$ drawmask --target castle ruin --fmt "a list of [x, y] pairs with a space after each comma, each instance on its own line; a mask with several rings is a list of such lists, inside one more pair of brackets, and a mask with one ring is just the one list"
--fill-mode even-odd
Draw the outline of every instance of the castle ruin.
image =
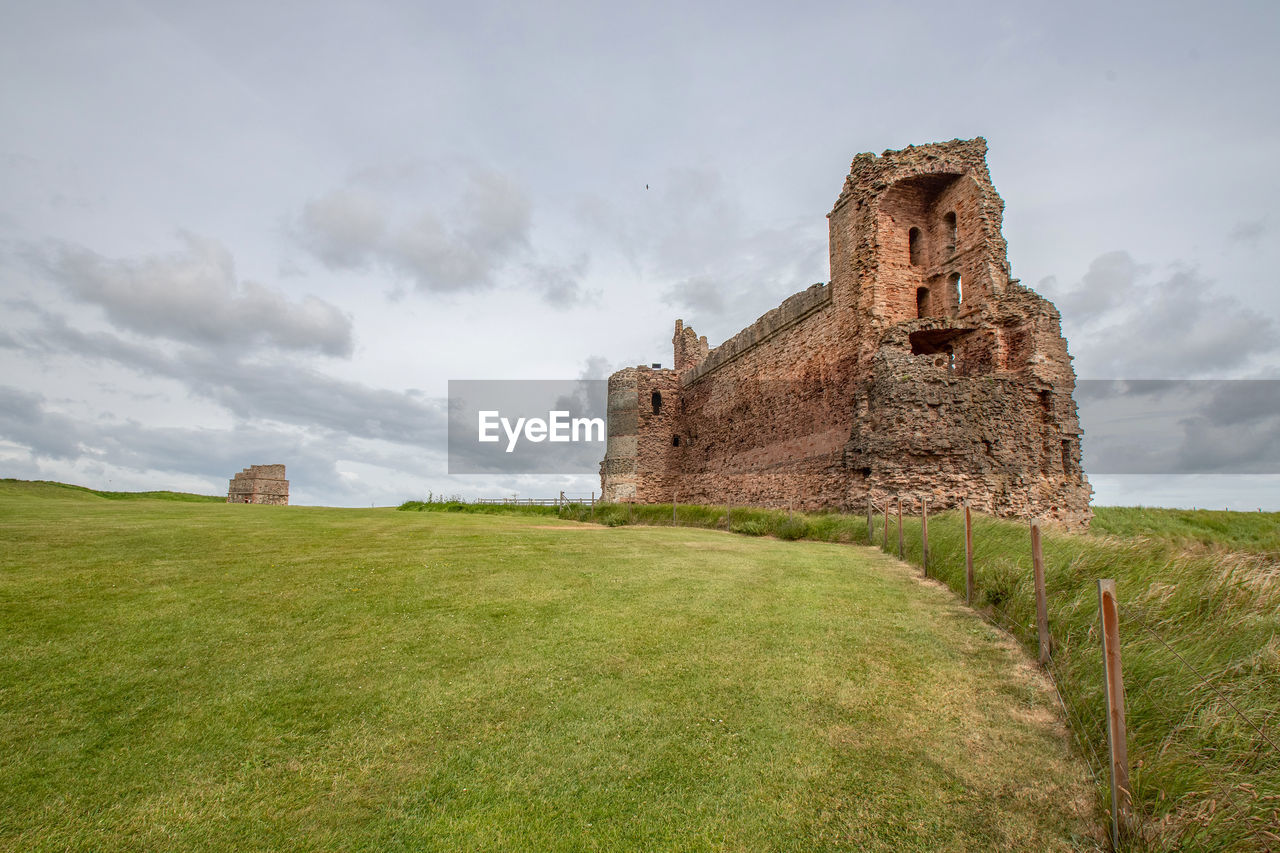
[[245, 503], [279, 505], [288, 505], [289, 483], [285, 476], [285, 465], [281, 464], [249, 466], [235, 475], [229, 482], [227, 503]]
[[679, 320], [674, 324], [674, 369], [626, 368], [609, 377], [607, 454], [601, 465], [603, 497], [612, 501], [704, 503], [860, 510], [870, 495], [880, 506], [889, 496], [927, 497], [931, 507], [946, 508], [967, 498], [975, 509], [998, 516], [1053, 520], [1076, 527], [1089, 524], [1091, 489], [1082, 469], [1074, 374], [1055, 306], [1011, 277], [1002, 225], [1003, 203], [989, 179], [984, 138], [857, 155], [829, 217], [830, 281], [795, 294], [715, 349]]

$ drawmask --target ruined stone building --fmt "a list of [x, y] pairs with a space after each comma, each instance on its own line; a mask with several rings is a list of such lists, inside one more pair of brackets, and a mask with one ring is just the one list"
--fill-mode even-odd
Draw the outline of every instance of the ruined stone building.
[[285, 476], [285, 464], [249, 466], [235, 475], [229, 482], [227, 503], [246, 503], [280, 505], [288, 505], [289, 483]]
[[1088, 524], [1091, 489], [1082, 470], [1074, 375], [1055, 306], [1011, 277], [1001, 225], [1004, 206], [989, 177], [984, 138], [857, 155], [829, 217], [830, 282], [796, 293], [715, 349], [679, 320], [674, 324], [674, 369], [627, 368], [609, 378], [607, 450], [600, 471], [605, 500], [779, 506], [862, 510], [868, 498], [926, 496], [932, 507], [948, 507], [967, 497], [977, 510], [1000, 516], [1051, 519], [1073, 525]]

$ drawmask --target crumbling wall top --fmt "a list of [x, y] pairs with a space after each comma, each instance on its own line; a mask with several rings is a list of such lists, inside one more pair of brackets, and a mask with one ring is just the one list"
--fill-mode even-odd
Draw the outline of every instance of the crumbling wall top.
[[934, 174], [972, 174], [989, 184], [990, 178], [986, 163], [987, 143], [983, 136], [968, 140], [953, 139], [947, 142], [914, 145], [898, 150], [886, 150], [879, 156], [869, 152], [858, 154], [852, 161], [849, 174], [833, 207], [833, 213], [851, 200], [858, 198], [864, 199], [882, 192], [900, 180], [917, 175]]

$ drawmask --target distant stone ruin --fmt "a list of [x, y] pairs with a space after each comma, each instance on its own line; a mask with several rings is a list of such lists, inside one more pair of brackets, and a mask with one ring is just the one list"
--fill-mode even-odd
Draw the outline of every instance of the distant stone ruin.
[[249, 466], [237, 474], [229, 482], [227, 503], [246, 503], [276, 505], [288, 505], [289, 493], [289, 483], [285, 476], [285, 465], [281, 464]]
[[831, 279], [796, 294], [715, 349], [679, 320], [674, 323], [674, 369], [627, 368], [609, 377], [607, 450], [600, 470], [605, 500], [749, 505], [863, 511], [868, 500], [928, 498], [932, 508], [950, 507], [967, 498], [977, 510], [1000, 516], [1051, 519], [1071, 525], [1087, 525], [1091, 490], [1081, 468], [1080, 429], [1073, 395], [1075, 378], [1054, 305], [1011, 278], [1001, 226], [1004, 205], [987, 173], [985, 140], [977, 138], [856, 156], [829, 218]]

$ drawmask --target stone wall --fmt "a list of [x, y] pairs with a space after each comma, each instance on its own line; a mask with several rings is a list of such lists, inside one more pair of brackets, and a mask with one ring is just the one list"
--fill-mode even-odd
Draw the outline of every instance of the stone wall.
[[285, 465], [281, 464], [251, 466], [236, 474], [229, 482], [227, 503], [248, 503], [278, 505], [288, 505], [289, 491], [289, 483], [285, 476]]
[[673, 338], [675, 370], [627, 369], [610, 378], [608, 448], [600, 470], [606, 500], [740, 504], [861, 510], [867, 497], [929, 495], [933, 506], [945, 507], [967, 497], [979, 508], [994, 514], [1088, 524], [1090, 488], [1080, 468], [1080, 433], [1073, 396], [1074, 376], [1057, 312], [1046, 300], [1011, 279], [1001, 227], [1003, 204], [990, 182], [982, 138], [857, 156], [829, 218], [832, 280], [794, 295], [715, 349], [678, 319]]

